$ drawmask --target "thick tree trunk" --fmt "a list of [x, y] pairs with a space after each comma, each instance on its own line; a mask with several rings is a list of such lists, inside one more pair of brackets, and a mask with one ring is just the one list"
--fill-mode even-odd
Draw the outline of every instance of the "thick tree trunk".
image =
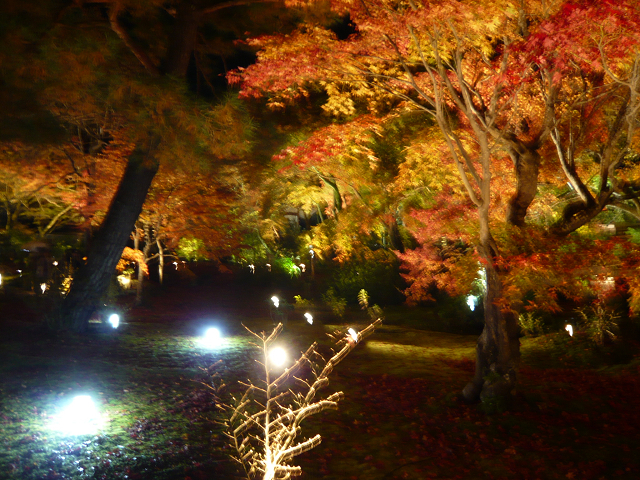
[[471, 382], [467, 384], [462, 393], [464, 400], [471, 403], [479, 400], [488, 405], [499, 405], [506, 402], [511, 396], [511, 392], [515, 388], [517, 377], [516, 373], [520, 357], [520, 349], [518, 325], [515, 313], [503, 310], [498, 303], [502, 293], [502, 282], [499, 272], [493, 262], [496, 252], [495, 244], [490, 232], [489, 224], [488, 205], [479, 207], [480, 239], [478, 250], [484, 262], [485, 283], [484, 302], [485, 326], [476, 346], [476, 368], [474, 377]]
[[486, 276], [486, 286], [484, 298], [485, 326], [476, 346], [476, 368], [474, 378], [463, 390], [463, 398], [470, 403], [480, 400], [485, 403], [499, 403], [509, 398], [516, 385], [517, 378], [516, 373], [520, 357], [517, 316], [511, 311], [505, 312], [495, 302], [501, 295], [502, 285], [498, 272], [492, 267], [485, 268]]
[[512, 142], [508, 149], [509, 154], [514, 163], [516, 182], [516, 192], [509, 201], [507, 213], [507, 224], [521, 227], [525, 225], [525, 218], [529, 207], [535, 198], [537, 191], [540, 157], [536, 150], [517, 143]]
[[75, 277], [70, 291], [58, 310], [53, 313], [50, 319], [55, 326], [83, 333], [87, 328], [89, 319], [97, 307], [101, 298], [107, 291], [113, 273], [141, 210], [152, 181], [158, 169], [157, 162], [149, 162], [150, 150], [137, 150], [129, 157], [128, 164], [104, 222], [93, 240], [86, 264], [79, 269]]
[[[497, 304], [502, 294], [502, 279], [492, 260], [496, 254], [489, 228], [488, 206], [479, 207], [480, 241], [479, 251], [484, 260], [486, 282], [484, 296], [484, 307], [485, 325], [477, 344], [476, 353], [476, 370], [473, 380], [463, 389], [463, 398], [469, 402], [482, 401], [486, 403], [495, 402], [499, 403], [510, 397], [512, 391], [515, 387], [517, 378], [516, 373], [520, 358], [519, 333], [516, 310], [518, 306], [512, 305], [510, 310], [506, 311]], [[507, 149], [514, 163], [516, 182], [516, 191], [509, 202], [506, 220], [507, 224], [520, 227], [524, 226], [528, 209], [535, 198], [537, 192], [540, 158], [535, 146], [528, 146], [512, 138], [508, 143]]]

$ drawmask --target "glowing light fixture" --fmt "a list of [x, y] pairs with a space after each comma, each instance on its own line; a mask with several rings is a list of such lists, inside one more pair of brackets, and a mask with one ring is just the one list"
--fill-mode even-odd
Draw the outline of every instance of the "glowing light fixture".
[[303, 273], [306, 271], [306, 265], [302, 263], [299, 266], [299, 267]]
[[255, 272], [255, 265], [253, 264], [251, 264], [248, 266], [251, 273], [254, 274]]
[[214, 348], [219, 347], [222, 341], [222, 337], [220, 331], [216, 328], [211, 327], [207, 329], [201, 342], [204, 347], [209, 348]]
[[309, 313], [308, 312], [304, 314], [304, 315], [307, 320], [307, 321], [309, 324], [313, 324], [313, 316]]
[[80, 395], [73, 398], [73, 400], [55, 417], [53, 427], [57, 430], [68, 435], [82, 435], [95, 434], [102, 426], [104, 421], [101, 415], [92, 399], [89, 395]]
[[287, 360], [287, 355], [284, 349], [280, 347], [275, 347], [269, 350], [269, 360], [272, 365], [278, 367], [283, 365]]
[[271, 264], [267, 263], [266, 266], [268, 271], [271, 272], [271, 266], [272, 268]]
[[568, 335], [573, 336], [573, 326], [569, 324], [568, 323], [565, 327], [565, 330], [570, 334]]
[[271, 297], [271, 299], [275, 307], [278, 308], [279, 306], [279, 298], [275, 295]]
[[353, 328], [349, 328], [348, 331], [350, 337], [353, 341], [357, 343], [358, 341], [358, 334]]
[[120, 319], [119, 315], [114, 313], [115, 314], [111, 314], [108, 319], [108, 323], [115, 329], [117, 329], [120, 323]]
[[41, 283], [40, 286], [42, 293], [44, 294], [47, 288], [47, 287], [46, 283]]
[[470, 295], [466, 297], [466, 302], [469, 307], [471, 311], [474, 311], [477, 305], [478, 296]]
[[58, 266], [58, 262], [56, 261], [54, 261], [53, 264], [54, 266]]
[[2, 284], [2, 274], [0, 274], [0, 287]]

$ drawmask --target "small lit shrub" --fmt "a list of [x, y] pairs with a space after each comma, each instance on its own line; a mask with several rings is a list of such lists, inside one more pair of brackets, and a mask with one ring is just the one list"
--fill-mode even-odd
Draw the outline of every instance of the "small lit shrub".
[[304, 299], [301, 295], [298, 295], [294, 296], [295, 303], [295, 307], [298, 308], [303, 309], [308, 308], [313, 306], [313, 302], [312, 300]]
[[365, 289], [361, 289], [358, 295], [358, 302], [362, 310], [366, 311], [372, 321], [383, 318], [383, 312], [381, 308], [376, 304], [369, 306], [369, 297], [368, 293]]
[[608, 342], [612, 341], [616, 339], [619, 331], [618, 322], [619, 317], [606, 309], [600, 303], [586, 309], [578, 309], [577, 311], [583, 320], [583, 323], [589, 336], [596, 344], [601, 346]]
[[542, 318], [537, 314], [533, 312], [524, 312], [519, 315], [518, 323], [520, 327], [523, 334], [528, 337], [532, 337], [544, 334], [544, 328], [545, 326]]
[[285, 274], [290, 278], [298, 278], [301, 274], [301, 270], [295, 263], [292, 258], [288, 257], [282, 257], [274, 260], [274, 273], [281, 272]]
[[331, 309], [332, 313], [338, 317], [342, 318], [346, 310], [347, 304], [347, 300], [338, 296], [333, 288], [329, 288], [327, 292], [321, 296], [326, 305]]

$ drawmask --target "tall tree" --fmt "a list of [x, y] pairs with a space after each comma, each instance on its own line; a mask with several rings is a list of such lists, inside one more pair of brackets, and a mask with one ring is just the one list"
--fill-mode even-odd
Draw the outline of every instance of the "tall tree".
[[[560, 127], [567, 117], [561, 113], [570, 99], [562, 79], [576, 74], [558, 59], [577, 58], [585, 51], [598, 53], [604, 66], [612, 39], [619, 39], [627, 53], [621, 70], [633, 72], [635, 64], [629, 46], [638, 44], [634, 28], [640, 12], [634, 2], [530, 2], [502, 1], [489, 4], [478, 2], [387, 2], [377, 1], [349, 2], [331, 1], [332, 8], [350, 18], [354, 32], [345, 39], [318, 25], [308, 25], [291, 35], [259, 38], [253, 42], [262, 48], [258, 63], [239, 73], [245, 96], [270, 94], [273, 107], [308, 95], [312, 88], [322, 87], [327, 95], [326, 110], [342, 116], [356, 114], [363, 105], [375, 111], [381, 105], [418, 109], [435, 119], [467, 196], [477, 211], [476, 249], [485, 273], [485, 327], [478, 343], [475, 377], [462, 392], [467, 401], [508, 395], [515, 385], [519, 351], [517, 315], [522, 303], [517, 299], [505, 306], [503, 295], [505, 274], [509, 274], [508, 264], [500, 260], [502, 252], [491, 220], [496, 212], [494, 176], [506, 153], [514, 164], [510, 174], [514, 193], [507, 204], [504, 219], [511, 227], [524, 228], [526, 216], [537, 194], [541, 145], [550, 138], [561, 147], [561, 163], [564, 150], [559, 135], [571, 129]], [[567, 235], [594, 215], [580, 215], [581, 222], [568, 210], [553, 232]], [[566, 56], [552, 49], [553, 27], [561, 30]], [[633, 81], [619, 71], [612, 75], [634, 95]], [[636, 121], [636, 110], [623, 108], [621, 115], [629, 125]], [[585, 206], [595, 202], [599, 207], [588, 211], [596, 214], [611, 197], [605, 193], [600, 202], [584, 201]], [[539, 44], [538, 56], [527, 55]], [[594, 31], [595, 24], [613, 27]], [[570, 177], [572, 165], [564, 160]], [[602, 34], [589, 35], [590, 30]]]
[[[156, 12], [166, 6], [150, 2], [137, 5], [116, 1], [71, 3], [60, 10], [56, 2], [44, 2], [36, 9], [17, 2], [4, 2], [5, 39], [11, 46], [2, 52], [3, 82], [9, 90], [22, 91], [28, 84], [39, 111], [52, 116], [79, 136], [86, 155], [96, 154], [102, 149], [110, 130], [122, 128], [133, 147], [126, 161], [122, 177], [99, 230], [93, 237], [86, 265], [78, 271], [70, 292], [59, 309], [51, 315], [60, 325], [80, 331], [86, 328], [89, 317], [104, 292], [140, 212], [148, 190], [161, 164], [187, 171], [214, 167], [224, 158], [231, 158], [247, 151], [244, 117], [234, 105], [228, 102], [219, 108], [202, 103], [188, 93], [178, 51], [192, 52], [190, 40], [164, 30], [158, 14], [154, 15], [155, 24], [146, 23], [143, 17], [151, 11]], [[159, 37], [154, 25], [167, 36]], [[20, 112], [15, 116], [24, 118], [28, 112]]]

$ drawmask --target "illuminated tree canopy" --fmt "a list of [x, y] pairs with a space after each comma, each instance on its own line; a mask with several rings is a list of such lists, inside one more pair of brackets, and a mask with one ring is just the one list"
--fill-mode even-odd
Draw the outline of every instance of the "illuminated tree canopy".
[[[322, 109], [342, 122], [344, 137], [327, 137], [322, 130], [307, 145], [320, 144], [334, 151], [350, 136], [350, 128], [361, 115], [382, 116], [415, 109], [433, 120], [445, 149], [422, 158], [421, 164], [433, 163], [458, 173], [432, 202], [432, 215], [421, 213], [416, 216], [424, 226], [422, 240], [444, 235], [430, 220], [448, 223], [465, 217], [464, 210], [475, 210], [475, 227], [454, 231], [459, 240], [475, 246], [476, 262], [466, 261], [466, 272], [477, 272], [477, 259], [486, 273], [484, 332], [479, 341], [476, 376], [463, 393], [469, 401], [481, 395], [502, 395], [513, 388], [518, 357], [517, 314], [524, 306], [513, 278], [522, 262], [535, 265], [540, 258], [535, 255], [559, 248], [562, 238], [591, 221], [608, 206], [634, 211], [638, 196], [637, 155], [634, 148], [637, 141], [639, 61], [638, 53], [640, 12], [635, 2], [448, 2], [331, 2], [332, 9], [349, 18], [354, 31], [344, 39], [319, 24], [305, 24], [292, 34], [258, 37], [251, 42], [261, 48], [257, 64], [231, 74], [231, 79], [242, 83], [242, 94], [248, 97], [268, 96], [271, 108], [282, 108], [292, 102], [299, 102], [321, 90], [326, 98]], [[567, 183], [574, 194], [561, 210], [545, 208], [545, 190], [539, 187], [543, 175], [556, 189]], [[406, 256], [413, 277], [420, 281], [420, 254]], [[451, 207], [458, 209], [455, 220], [441, 213]], [[460, 252], [446, 261], [463, 265]], [[325, 164], [327, 157], [317, 145], [314, 150]], [[433, 269], [422, 268], [422, 272], [432, 278]], [[454, 275], [469, 284], [469, 275]], [[494, 380], [485, 380], [490, 373], [498, 374]], [[465, 194], [452, 202], [454, 192]], [[544, 291], [558, 287], [548, 282]]]

